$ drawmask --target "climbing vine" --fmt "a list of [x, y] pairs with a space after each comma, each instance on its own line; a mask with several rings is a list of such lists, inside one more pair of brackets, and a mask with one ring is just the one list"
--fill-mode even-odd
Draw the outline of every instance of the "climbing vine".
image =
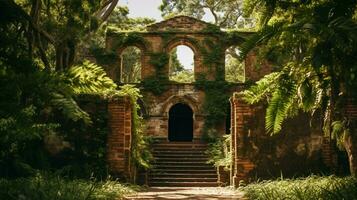
[[124, 85], [120, 87], [119, 92], [115, 94], [112, 98], [125, 96], [130, 98], [130, 100], [132, 107], [132, 131], [131, 154], [131, 161], [133, 165], [137, 167], [146, 169], [150, 168], [150, 161], [152, 160], [152, 156], [151, 152], [149, 148], [150, 139], [143, 133], [144, 128], [144, 124], [143, 119], [138, 113], [140, 107], [138, 103], [138, 99], [142, 97], [139, 89], [132, 85]]
[[150, 61], [149, 62], [155, 69], [155, 75], [146, 78], [142, 81], [142, 85], [144, 89], [144, 90], [149, 91], [156, 95], [160, 95], [168, 89], [167, 85], [169, 82], [168, 78], [163, 71], [165, 66], [168, 64], [169, 60], [169, 55], [166, 53], [161, 52], [159, 53], [152, 53], [150, 57], [151, 57]]

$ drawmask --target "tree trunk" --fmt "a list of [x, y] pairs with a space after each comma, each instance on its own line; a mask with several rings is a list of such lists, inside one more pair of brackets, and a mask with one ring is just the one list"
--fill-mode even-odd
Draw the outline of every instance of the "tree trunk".
[[349, 163], [350, 171], [351, 175], [357, 177], [357, 137], [355, 133], [355, 130], [351, 130], [351, 132], [347, 135], [346, 136], [344, 141], [344, 145], [347, 152]]

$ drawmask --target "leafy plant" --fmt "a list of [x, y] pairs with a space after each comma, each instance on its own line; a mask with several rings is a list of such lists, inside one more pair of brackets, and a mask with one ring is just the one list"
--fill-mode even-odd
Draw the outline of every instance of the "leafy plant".
[[29, 199], [33, 200], [37, 199], [50, 200], [56, 199], [61, 200], [106, 200], [122, 198], [126, 194], [134, 193], [137, 188], [130, 186], [124, 185], [114, 180], [107, 179], [109, 180], [98, 181], [93, 179], [89, 180], [84, 180], [76, 179], [72, 180], [60, 177], [53, 174], [44, 175], [38, 174], [36, 176], [28, 178], [20, 178], [12, 180], [0, 179], [0, 198], [3, 199], [13, 200], [22, 199]]
[[220, 138], [216, 138], [216, 142], [212, 142], [210, 143], [207, 151], [205, 153], [209, 155], [209, 159], [208, 163], [214, 164], [216, 167], [223, 166], [228, 171], [232, 163], [232, 153], [230, 148], [231, 142], [231, 135], [227, 135]]
[[239, 188], [244, 191], [249, 199], [260, 200], [269, 200], [292, 199], [292, 200], [315, 199], [333, 200], [338, 199], [357, 199], [357, 180], [352, 177], [342, 177], [342, 178], [334, 176], [321, 177], [315, 176], [310, 176], [305, 178], [291, 179], [286, 179], [263, 181], [255, 183], [249, 184], [244, 187]]

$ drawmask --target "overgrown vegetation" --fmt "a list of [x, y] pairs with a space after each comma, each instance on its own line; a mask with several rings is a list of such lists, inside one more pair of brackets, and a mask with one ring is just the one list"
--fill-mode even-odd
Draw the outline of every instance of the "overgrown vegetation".
[[134, 192], [139, 188], [122, 184], [114, 180], [100, 180], [90, 179], [92, 180], [69, 179], [60, 177], [53, 174], [44, 175], [38, 174], [36, 176], [29, 178], [19, 178], [11, 180], [5, 179], [0, 179], [0, 199], [13, 200], [25, 199], [34, 200], [55, 200], [53, 199], [62, 200], [109, 200], [122, 199], [123, 196]]
[[346, 177], [342, 178], [334, 176], [319, 177], [317, 176], [309, 176], [311, 177], [296, 179], [286, 179], [270, 181], [264, 181], [250, 184], [239, 188], [246, 193], [245, 196], [253, 200], [282, 200], [284, 199], [297, 200], [324, 199], [324, 200], [349, 199], [357, 199], [357, 182], [356, 178], [350, 177]]
[[229, 171], [232, 163], [232, 153], [230, 148], [231, 144], [231, 135], [227, 135], [220, 138], [219, 138], [214, 142], [209, 144], [208, 150], [205, 153], [209, 155], [209, 159], [208, 163], [214, 164], [216, 167], [223, 166], [225, 170]]
[[322, 113], [323, 124], [323, 130], [327, 136], [332, 136], [348, 153], [351, 174], [357, 175], [356, 148], [357, 141], [356, 130], [356, 120], [347, 113], [348, 104], [356, 104], [356, 85], [357, 63], [355, 57], [357, 50], [357, 40], [356, 1], [350, 0], [344, 2], [331, 0], [314, 2], [310, 1], [297, 3], [293, 2], [286, 2], [278, 0], [273, 4], [269, 1], [261, 0], [247, 3], [247, 9], [258, 11], [261, 15], [261, 29], [243, 44], [241, 49], [243, 57], [259, 45], [261, 57], [270, 61], [274, 65], [279, 67], [278, 71], [265, 77], [249, 90], [242, 93], [245, 99], [251, 104], [264, 99], [268, 102], [266, 120], [266, 129], [273, 134], [280, 132], [283, 120], [296, 115], [299, 109], [312, 114]]
[[142, 117], [138, 114], [140, 107], [138, 103], [138, 99], [142, 97], [140, 93], [139, 89], [131, 85], [125, 85], [120, 87], [119, 96], [126, 96], [130, 98], [132, 106], [132, 133], [131, 152], [131, 156], [130, 160], [135, 168], [132, 170], [133, 179], [135, 182], [136, 176], [137, 168], [145, 169], [149, 169], [151, 167], [150, 162], [153, 157], [149, 148], [150, 141], [151, 141], [149, 137], [144, 133], [144, 122]]

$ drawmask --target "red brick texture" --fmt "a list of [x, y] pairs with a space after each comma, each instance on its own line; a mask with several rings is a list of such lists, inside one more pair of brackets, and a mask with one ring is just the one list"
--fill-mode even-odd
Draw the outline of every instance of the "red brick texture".
[[244, 182], [248, 177], [249, 173], [255, 166], [250, 160], [239, 153], [244, 147], [243, 140], [244, 136], [244, 132], [245, 118], [252, 116], [254, 112], [251, 107], [243, 102], [236, 98], [231, 98], [231, 123], [232, 145], [231, 143], [232, 149], [232, 156], [233, 162], [232, 160], [233, 166], [232, 165], [233, 178], [232, 176], [234, 186], [239, 186], [239, 182], [243, 180]]
[[239, 95], [235, 95], [230, 99], [231, 105], [232, 163], [232, 172], [231, 178], [233, 186], [238, 186], [242, 181], [248, 182], [257, 177], [262, 179], [277, 176], [281, 173], [286, 177], [310, 173], [327, 172], [334, 170], [333, 166], [338, 165], [335, 146], [325, 140], [324, 136], [321, 129], [321, 121], [318, 119], [312, 119], [309, 115], [302, 113], [291, 119], [287, 119], [284, 123], [280, 133], [272, 136], [265, 131], [265, 105], [260, 104], [256, 105], [249, 105], [240, 99]]
[[132, 111], [132, 107], [129, 98], [125, 97], [116, 100], [110, 101], [108, 104], [109, 124], [110, 132], [108, 136], [107, 145], [107, 158], [110, 172], [114, 175], [121, 177], [128, 178], [130, 177], [130, 169], [131, 169], [129, 160], [130, 156], [131, 139], [131, 135]]

